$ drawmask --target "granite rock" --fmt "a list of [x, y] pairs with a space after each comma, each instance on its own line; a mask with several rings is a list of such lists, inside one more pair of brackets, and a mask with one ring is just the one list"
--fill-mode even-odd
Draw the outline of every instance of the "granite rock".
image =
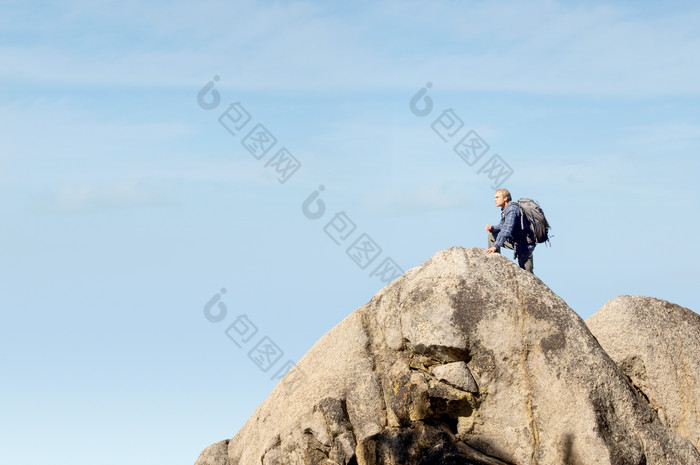
[[[694, 445], [667, 425], [591, 333], [583, 320], [541, 281], [499, 254], [485, 254], [483, 249], [452, 248], [438, 253], [421, 265], [406, 272], [324, 335], [283, 379], [231, 440], [218, 443], [204, 451], [195, 465], [427, 465], [431, 464], [516, 465], [544, 464], [655, 465], [700, 465], [700, 455]], [[227, 457], [223, 463], [220, 455], [225, 446]]]
[[691, 441], [696, 448], [700, 448], [700, 315], [684, 307], [657, 298], [637, 296], [620, 296], [606, 303], [604, 307], [586, 321], [589, 328], [604, 349], [628, 378], [638, 392], [656, 412], [662, 423], [679, 435]]

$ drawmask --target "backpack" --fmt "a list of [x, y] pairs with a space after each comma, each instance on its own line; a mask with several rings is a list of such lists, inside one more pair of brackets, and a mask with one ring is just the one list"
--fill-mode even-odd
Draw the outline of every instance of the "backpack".
[[522, 198], [517, 201], [521, 211], [521, 225], [524, 230], [525, 226], [522, 219], [522, 216], [526, 216], [530, 224], [529, 226], [536, 243], [540, 243], [549, 242], [549, 232], [550, 226], [543, 211], [537, 202], [531, 199], [526, 198]]

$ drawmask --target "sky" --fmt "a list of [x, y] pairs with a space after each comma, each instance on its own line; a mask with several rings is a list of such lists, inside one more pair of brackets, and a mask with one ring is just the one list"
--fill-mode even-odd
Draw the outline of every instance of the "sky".
[[435, 1], [320, 2], [224, 1], [181, 2], [93, 1], [0, 1], [0, 266], [0, 361], [0, 462], [10, 464], [193, 464], [205, 446], [232, 437], [275, 386], [278, 377], [328, 331], [397, 276], [450, 246], [486, 247], [485, 225], [500, 220], [492, 195], [499, 186], [539, 202], [552, 225], [551, 248], [539, 244], [534, 253], [535, 274], [585, 320], [615, 296], [626, 294], [658, 297], [698, 311], [699, 245], [694, 236], [700, 223], [692, 212], [700, 197], [700, 6], [693, 2]]

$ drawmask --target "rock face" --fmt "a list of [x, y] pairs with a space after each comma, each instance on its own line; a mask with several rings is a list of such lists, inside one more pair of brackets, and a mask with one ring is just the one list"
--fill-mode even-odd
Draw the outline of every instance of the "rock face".
[[557, 296], [536, 277], [518, 267], [501, 255], [455, 247], [441, 252], [390, 284], [321, 338], [278, 385], [231, 441], [214, 444], [204, 451], [195, 465], [407, 465], [456, 464], [489, 465], [518, 464], [585, 465], [700, 464], [700, 455], [691, 442], [668, 428], [591, 334], [585, 323]]
[[700, 450], [700, 316], [688, 309], [659, 299], [647, 297], [620, 296], [606, 303], [604, 307], [586, 321], [589, 328], [598, 341], [640, 393], [657, 413], [661, 421], [675, 433], [689, 440]]

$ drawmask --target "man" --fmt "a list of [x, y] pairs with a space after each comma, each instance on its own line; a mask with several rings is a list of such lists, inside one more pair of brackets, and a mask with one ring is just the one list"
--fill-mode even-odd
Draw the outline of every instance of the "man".
[[533, 252], [536, 244], [526, 215], [523, 215], [517, 203], [511, 201], [511, 193], [506, 189], [500, 189], [495, 192], [495, 205], [502, 209], [501, 220], [498, 226], [494, 226], [487, 224], [485, 229], [488, 233], [488, 248], [485, 253], [500, 253], [500, 247], [504, 246], [509, 249], [514, 250], [514, 256], [518, 261], [520, 267], [532, 273], [533, 269]]

